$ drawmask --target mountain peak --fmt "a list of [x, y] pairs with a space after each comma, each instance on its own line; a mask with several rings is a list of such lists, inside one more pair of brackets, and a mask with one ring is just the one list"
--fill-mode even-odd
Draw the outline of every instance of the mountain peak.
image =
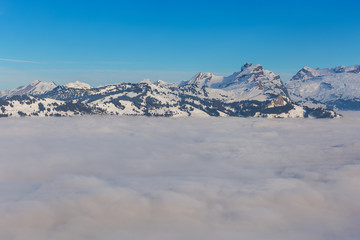
[[165, 85], [168, 83], [162, 80], [157, 80], [156, 83], [156, 85]]
[[29, 84], [32, 86], [34, 86], [42, 82], [39, 80], [35, 80]]
[[79, 89], [89, 89], [92, 87], [89, 84], [78, 81], [74, 81], [76, 82], [71, 82], [64, 85], [65, 87]]
[[254, 64], [248, 62], [244, 64], [241, 69], [242, 71], [247, 68], [254, 66], [252, 65]]
[[231, 75], [226, 77], [222, 76], [217, 76], [212, 73], [206, 72], [202, 73], [202, 72], [197, 73], [193, 78], [187, 81], [184, 81], [179, 84], [180, 88], [182, 86], [190, 85], [199, 87], [203, 87], [219, 89], [227, 89], [230, 85], [232, 89], [236, 85], [241, 84], [246, 82], [248, 83], [253, 82], [258, 85], [262, 88], [267, 86], [267, 89], [271, 88], [270, 85], [276, 85], [281, 88], [284, 88], [279, 75], [267, 70], [264, 70], [261, 64], [254, 65], [251, 63], [247, 63], [242, 66], [241, 71], [235, 72]]
[[344, 73], [353, 73], [357, 74], [360, 73], [360, 65], [355, 65], [349, 66], [341, 65], [334, 68], [330, 68], [332, 67], [322, 69], [318, 68], [313, 68], [305, 66], [294, 76], [293, 76], [291, 80], [305, 80], [323, 76], [332, 75], [336, 75]]
[[298, 71], [296, 75], [292, 77], [291, 81], [292, 80], [303, 80], [316, 77], [320, 75], [319, 71], [321, 70], [313, 68], [306, 66], [305, 66], [299, 71]]
[[315, 69], [307, 66], [305, 66], [301, 69], [303, 70], [310, 71]]
[[183, 81], [178, 85], [180, 86], [191, 85], [199, 87], [209, 87], [215, 83], [216, 83], [222, 79], [223, 77], [216, 76], [212, 73], [208, 72], [199, 72], [189, 80], [185, 81]]
[[251, 64], [253, 63], [246, 63], [246, 64], [242, 66], [241, 71], [234, 74], [238, 75], [238, 77], [247, 75], [258, 72], [262, 72], [263, 70], [263, 69], [262, 65], [259, 64], [255, 65]]
[[36, 80], [29, 84], [30, 85], [21, 86], [17, 88], [12, 89], [3, 91], [0, 91], [0, 97], [10, 97], [18, 95], [33, 95], [45, 93], [45, 92], [53, 90], [57, 85], [55, 83], [51, 82], [43, 82], [39, 80]]
[[141, 83], [152, 84], [152, 83], [151, 79], [147, 78], [146, 78], [141, 81], [139, 82]]
[[214, 76], [214, 74], [210, 72], [199, 72], [199, 73], [195, 75], [195, 80], [201, 79], [204, 78], [210, 78]]
[[286, 83], [286, 87], [288, 88], [291, 98], [296, 102], [312, 107], [317, 106], [329, 108], [331, 109], [335, 107], [341, 109], [360, 109], [359, 93], [360, 89], [360, 65], [347, 66], [343, 65], [333, 68], [328, 68], [318, 69], [307, 67], [302, 68], [291, 80]]

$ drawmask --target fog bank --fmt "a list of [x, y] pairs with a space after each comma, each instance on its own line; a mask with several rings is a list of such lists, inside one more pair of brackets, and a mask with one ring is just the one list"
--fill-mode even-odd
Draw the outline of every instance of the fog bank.
[[299, 240], [360, 239], [360, 203], [360, 113], [344, 112], [345, 118], [320, 120], [302, 119], [187, 118], [99, 117], [0, 119], [0, 239], [18, 240], [119, 239], [273, 239]]

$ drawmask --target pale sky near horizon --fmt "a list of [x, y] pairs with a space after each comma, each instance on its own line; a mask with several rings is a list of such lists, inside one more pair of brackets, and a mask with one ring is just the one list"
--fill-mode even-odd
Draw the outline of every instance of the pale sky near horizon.
[[136, 0], [103, 1], [57, 0], [52, 1], [40, 0], [29, 1], [21, 0], [0, 0], [0, 90], [27, 84], [33, 80], [52, 81], [61, 84], [77, 80], [89, 83], [94, 86], [120, 82], [136, 82], [146, 78], [175, 82], [188, 79], [198, 72], [212, 72], [219, 75], [226, 75], [239, 70], [244, 63], [252, 62], [281, 75], [285, 82], [303, 66], [319, 67], [323, 68], [344, 65], [360, 64], [360, 26], [359, 1], [303, 0], [244, 1], [240, 0], [204, 1], [172, 1], [156, 0], [152, 1]]

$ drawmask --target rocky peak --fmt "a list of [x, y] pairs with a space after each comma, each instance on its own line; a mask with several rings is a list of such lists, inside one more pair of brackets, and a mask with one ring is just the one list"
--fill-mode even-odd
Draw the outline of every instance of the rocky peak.
[[[266, 81], [276, 79], [280, 80], [280, 76], [270, 71], [264, 70], [261, 64], [254, 65], [250, 63], [247, 63], [242, 67], [240, 72], [235, 72], [233, 75], [229, 76], [226, 82], [227, 85], [233, 84], [233, 83], [246, 81], [247, 82], [255, 82], [260, 84], [258, 85], [263, 85], [260, 83]], [[265, 86], [261, 86], [261, 88], [263, 87]]]
[[201, 88], [203, 87], [215, 89], [221, 89], [227, 91], [235, 91], [237, 95], [241, 95], [252, 94], [268, 94], [277, 95], [281, 94], [286, 97], [288, 97], [288, 93], [281, 80], [280, 76], [268, 70], [264, 70], [261, 64], [254, 65], [251, 63], [247, 63], [241, 67], [241, 71], [235, 72], [231, 75], [226, 77], [221, 76], [217, 76], [211, 73], [199, 73], [194, 76], [191, 80], [185, 81], [179, 84], [180, 87], [187, 86], [193, 86]]
[[242, 66], [241, 71], [245, 70], [245, 69], [253, 66], [253, 64], [248, 62], [249, 63], [246, 63]]
[[255, 65], [251, 64], [253, 63], [245, 63], [247, 64], [243, 65], [240, 72], [236, 72], [232, 75], [236, 75], [236, 78], [242, 78], [242, 77], [254, 74], [259, 75], [264, 74], [262, 65], [259, 64]]
[[317, 71], [319, 70], [305, 66], [294, 76], [293, 76], [291, 80], [302, 80], [312, 78], [319, 76], [318, 72]]
[[[213, 74], [214, 73], [207, 72], [201, 73], [203, 72], [200, 72], [190, 79], [191, 80], [181, 82], [179, 85], [180, 86], [190, 85], [200, 87], [210, 87], [214, 84], [214, 80], [215, 82], [217, 81], [219, 77], [218, 77]], [[220, 78], [224, 78], [222, 77], [220, 77]]]

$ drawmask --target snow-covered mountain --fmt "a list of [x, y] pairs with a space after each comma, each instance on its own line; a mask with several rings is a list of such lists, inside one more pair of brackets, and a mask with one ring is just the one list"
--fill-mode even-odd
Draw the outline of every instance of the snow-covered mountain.
[[55, 83], [51, 82], [44, 82], [37, 80], [34, 81], [28, 85], [19, 87], [14, 89], [2, 91], [0, 91], [0, 97], [10, 97], [18, 95], [35, 95], [42, 94], [49, 91], [53, 90], [57, 85]]
[[74, 82], [73, 82], [65, 84], [64, 86], [70, 88], [85, 89], [89, 89], [92, 87], [89, 84], [78, 81]]
[[179, 84], [172, 84], [161, 81], [154, 83], [147, 79], [137, 83], [124, 83], [92, 88], [78, 86], [85, 86], [81, 84], [69, 84], [62, 86], [58, 86], [51, 90], [35, 96], [10, 97], [0, 100], [1, 113], [5, 116], [50, 116], [67, 116], [81, 114], [137, 115], [152, 116], [225, 116], [273, 118], [280, 117], [284, 118], [321, 117], [337, 117], [336, 113], [322, 108], [314, 109], [297, 105], [292, 102], [279, 76], [270, 71], [263, 69], [261, 65], [253, 65], [248, 63], [243, 66], [241, 70], [227, 77], [217, 76], [210, 73], [200, 73], [188, 81], [184, 81]]
[[286, 83], [291, 99], [299, 104], [311, 107], [318, 107], [318, 106], [332, 109], [355, 110], [360, 110], [360, 65], [354, 65], [349, 67], [343, 66], [332, 68], [318, 69], [307, 67], [302, 68], [291, 80]]
[[239, 72], [236, 72], [231, 75], [226, 77], [222, 76], [217, 76], [211, 73], [199, 73], [189, 80], [181, 82], [179, 85], [180, 87], [189, 86], [195, 86], [193, 87], [212, 89], [210, 92], [215, 94], [224, 92], [233, 100], [258, 100], [263, 101], [272, 97], [275, 95], [288, 98], [288, 93], [280, 78], [280, 76], [268, 70], [264, 70], [261, 65], [254, 65], [250, 63], [246, 63]]

